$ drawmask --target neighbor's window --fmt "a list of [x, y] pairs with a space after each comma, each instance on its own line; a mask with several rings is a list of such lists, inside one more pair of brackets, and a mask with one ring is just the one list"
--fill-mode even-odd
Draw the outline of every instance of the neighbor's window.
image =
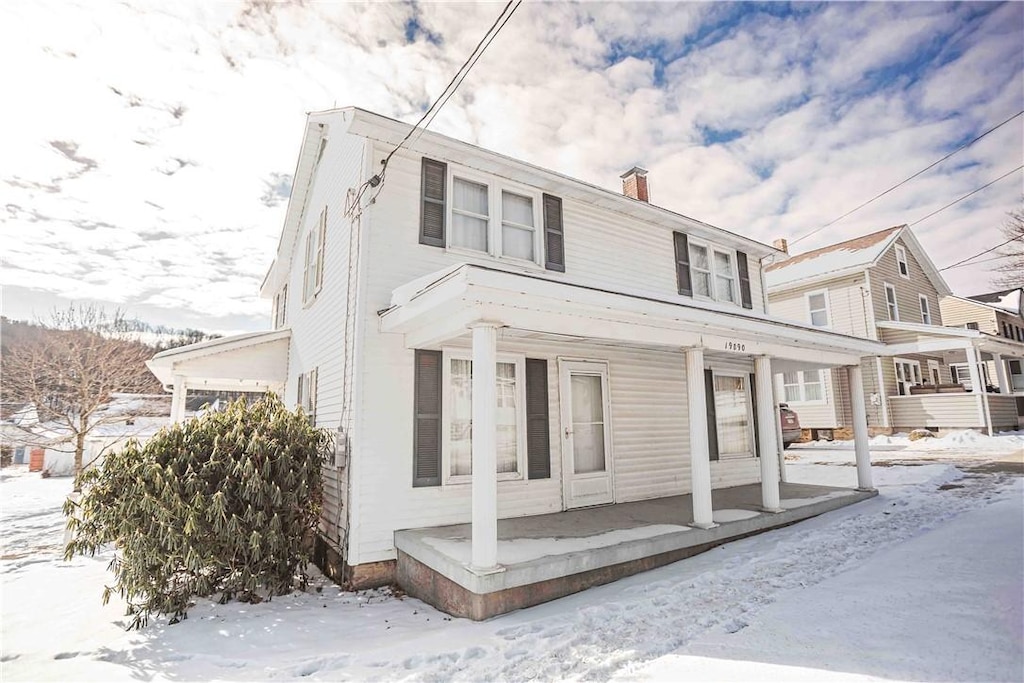
[[896, 296], [896, 291], [894, 286], [888, 283], [884, 283], [884, 289], [889, 320], [898, 322], [899, 318], [898, 306]]
[[[522, 359], [501, 359], [496, 365], [497, 441], [497, 471], [500, 478], [518, 478], [522, 470], [520, 463], [524, 448], [525, 422], [523, 418], [525, 407], [525, 385], [520, 380], [524, 363]], [[453, 352], [447, 359], [447, 378], [444, 386], [448, 408], [445, 412], [449, 479], [472, 475], [472, 360], [468, 357]]]
[[824, 400], [823, 379], [822, 370], [812, 371], [795, 371], [783, 373], [784, 396], [787, 403], [819, 402]]
[[929, 302], [927, 296], [920, 293], [919, 297], [920, 303], [921, 317], [923, 324], [932, 324]]
[[900, 276], [909, 279], [909, 269], [906, 251], [904, 247], [900, 245], [896, 245], [895, 250], [898, 268]]
[[812, 292], [807, 294], [807, 300], [811, 325], [819, 327], [828, 327], [830, 322], [828, 305], [827, 290], [817, 292]]
[[901, 359], [894, 359], [898, 394], [902, 396], [911, 395], [910, 387], [923, 384], [920, 362]]

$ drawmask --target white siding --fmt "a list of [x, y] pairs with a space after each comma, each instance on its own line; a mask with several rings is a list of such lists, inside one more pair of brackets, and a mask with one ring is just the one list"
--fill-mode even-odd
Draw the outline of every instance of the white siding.
[[[291, 267], [288, 276], [287, 326], [292, 330], [285, 395], [286, 405], [296, 406], [298, 375], [318, 367], [316, 406], [317, 425], [335, 431], [342, 420], [345, 323], [346, 303], [349, 297], [349, 252], [352, 235], [350, 223], [344, 214], [346, 189], [357, 185], [361, 174], [365, 144], [362, 138], [344, 134], [338, 121], [328, 135], [328, 141], [308, 195], [308, 202], [296, 240], [291, 246]], [[343, 551], [345, 530], [348, 525], [347, 502], [347, 471], [329, 464], [324, 469], [325, 489], [321, 529], [332, 544]], [[316, 224], [325, 205], [327, 209], [327, 228], [324, 249], [324, 275], [322, 289], [312, 302], [303, 305], [303, 275], [306, 235]]]
[[[413, 400], [413, 351], [405, 348], [402, 336], [379, 333], [377, 311], [388, 307], [393, 288], [463, 261], [513, 269], [485, 256], [476, 257], [418, 244], [420, 175], [420, 158], [401, 152], [391, 160], [382, 193], [364, 223], [364, 259], [360, 350], [357, 400], [361, 418], [356, 430], [353, 504], [348, 563], [357, 564], [394, 558], [393, 533], [398, 529], [468, 522], [470, 518], [470, 485], [412, 488]], [[512, 517], [561, 511], [562, 497], [557, 356], [606, 360], [609, 364], [609, 382], [615, 501], [619, 502], [686, 493], [690, 490], [689, 479], [685, 364], [682, 352], [648, 351], [601, 345], [542, 341], [501, 334], [498, 351], [548, 359], [552, 460], [551, 479], [499, 482], [499, 517]], [[567, 199], [563, 202], [566, 274], [544, 271], [545, 277], [627, 292], [641, 292], [692, 303], [676, 294], [672, 231]], [[713, 464], [712, 477], [718, 487], [759, 481], [756, 459]], [[754, 308], [761, 310], [760, 275], [754, 258], [749, 260]], [[377, 148], [372, 158], [382, 158], [389, 150]]]
[[857, 275], [775, 292], [769, 294], [769, 311], [772, 316], [801, 323], [807, 325], [811, 324], [806, 295], [810, 292], [818, 292], [827, 289], [830, 323], [829, 329], [844, 334], [865, 338], [873, 338], [874, 333], [870, 309], [871, 305], [864, 274]]
[[983, 428], [984, 424], [980, 417], [977, 394], [967, 393], [940, 394], [891, 397], [889, 401], [893, 429], [905, 431], [917, 428], [933, 427], [938, 429], [959, 428]]

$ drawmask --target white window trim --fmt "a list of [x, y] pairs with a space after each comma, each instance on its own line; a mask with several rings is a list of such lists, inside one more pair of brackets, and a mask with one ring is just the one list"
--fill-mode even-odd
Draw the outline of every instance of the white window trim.
[[919, 294], [920, 309], [921, 315], [922, 323], [930, 325], [933, 324], [929, 300], [925, 294]]
[[[884, 293], [885, 297], [885, 302], [888, 318], [891, 321], [898, 321], [900, 320], [897, 294], [895, 286], [887, 282], [883, 282]], [[892, 294], [892, 307], [893, 311], [890, 311], [890, 306], [888, 294], [891, 290]]]
[[[450, 389], [451, 375], [451, 361], [455, 359], [472, 361], [472, 351], [467, 349], [443, 348], [442, 353], [442, 485], [467, 485], [472, 483], [472, 475], [451, 475], [450, 442], [452, 406], [452, 393]], [[525, 377], [525, 356], [521, 355], [498, 353], [496, 359], [497, 363], [514, 363], [516, 368], [517, 430], [517, 471], [513, 473], [497, 473], [498, 481], [526, 480], [526, 400]]]
[[287, 309], [288, 285], [285, 283], [274, 297], [274, 329], [279, 329], [285, 326], [287, 322]]
[[[805, 294], [805, 300], [807, 305], [808, 317], [808, 321], [811, 326], [827, 329], [831, 328], [832, 317], [831, 315], [829, 291], [827, 288], [819, 290], [810, 291]], [[826, 324], [823, 326], [814, 325], [812, 314], [814, 310], [823, 310], [821, 309], [811, 309], [811, 296], [822, 295], [824, 299], [825, 305], [824, 309], [826, 316]]]
[[304, 410], [315, 425], [316, 417], [318, 386], [318, 366], [298, 376], [297, 383], [296, 405]]
[[[928, 374], [924, 378], [926, 384], [941, 384], [941, 370], [939, 361], [934, 359], [927, 359]], [[933, 370], [938, 377], [932, 377]], [[933, 379], [937, 379], [939, 381], [932, 382]]]
[[[448, 164], [447, 191], [446, 203], [447, 207], [446, 251], [462, 256], [481, 258], [491, 258], [530, 269], [544, 271], [543, 252], [543, 193], [533, 188], [501, 178], [480, 173], [467, 168]], [[486, 252], [453, 245], [452, 241], [455, 209], [454, 205], [455, 179], [460, 179], [486, 186], [488, 201], [487, 232], [488, 248]], [[502, 191], [530, 198], [533, 205], [534, 231], [534, 257], [532, 261], [502, 254]]]
[[[905, 248], [898, 244], [895, 247], [895, 251], [897, 263], [897, 271], [900, 277], [906, 279], [910, 279], [909, 268], [909, 262], [907, 258], [907, 254]], [[906, 273], [902, 272], [906, 269]]]
[[[705, 248], [708, 252], [710, 280], [711, 297], [704, 296], [696, 292], [696, 288], [693, 284], [693, 271], [697, 270], [694, 265], [692, 255], [688, 252], [691, 272], [691, 287], [694, 299], [724, 303], [728, 303], [739, 306], [741, 305], [741, 299], [736, 250], [725, 247], [700, 239], [696, 239], [688, 235], [687, 251], [693, 246]], [[713, 254], [717, 251], [729, 256], [731, 273], [729, 276], [733, 282], [734, 300], [717, 299], [716, 276], [718, 275]]]
[[[748, 442], [750, 446], [750, 453], [723, 453], [719, 445], [719, 461], [749, 459], [755, 459], [756, 439], [754, 427], [753, 406], [753, 399], [748, 373], [732, 370], [720, 370], [712, 367], [712, 377], [727, 376], [741, 379], [745, 390], [748, 427]], [[721, 444], [721, 437], [716, 430], [717, 440]]]
[[[324, 274], [324, 261], [327, 215], [326, 205], [322, 210], [316, 223], [306, 232], [302, 296], [303, 306], [307, 307], [315, 301], [323, 286]], [[314, 233], [318, 241], [313, 243]]]
[[[920, 385], [924, 385], [920, 361], [906, 358], [893, 357], [894, 367], [894, 373], [896, 385], [897, 396], [907, 396], [912, 395], [908, 386], [906, 394], [901, 394], [899, 390], [900, 385], [904, 383], [900, 381], [899, 373], [899, 365], [902, 363], [916, 368], [917, 373], [915, 377], [920, 378], [921, 382], [911, 382], [910, 386]], [[913, 372], [911, 376], [913, 379]]]
[[[824, 371], [820, 370], [800, 371], [796, 371], [798, 380], [796, 385], [791, 384], [787, 385], [785, 381], [785, 373], [782, 373], [782, 383], [783, 387], [781, 399], [784, 403], [800, 406], [826, 405], [827, 401], [827, 396]], [[806, 400], [806, 373], [818, 372], [822, 399]], [[785, 386], [796, 386], [799, 388], [800, 398], [793, 400], [787, 398], [785, 390]]]

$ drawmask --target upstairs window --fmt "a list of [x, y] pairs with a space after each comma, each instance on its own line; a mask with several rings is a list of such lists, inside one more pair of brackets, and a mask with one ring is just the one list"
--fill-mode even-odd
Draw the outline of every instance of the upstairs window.
[[274, 329], [280, 329], [285, 325], [287, 320], [287, 307], [288, 287], [286, 283], [274, 297]]
[[888, 283], [884, 283], [884, 288], [886, 300], [886, 304], [889, 320], [894, 321], [899, 321], [899, 316], [898, 305], [896, 297], [896, 291], [894, 286]]
[[488, 229], [489, 223], [488, 186], [459, 178], [455, 178], [453, 185], [453, 212], [451, 245], [476, 251], [489, 252]]
[[693, 295], [730, 303], [737, 303], [737, 278], [732, 253], [727, 251], [696, 242], [689, 239], [689, 267], [691, 278]]
[[922, 323], [929, 325], [933, 324], [930, 312], [930, 308], [928, 299], [926, 295], [920, 293], [919, 298]]
[[313, 300], [322, 288], [323, 283], [324, 253], [324, 244], [326, 236], [327, 214], [327, 207], [323, 208], [317, 223], [307, 232], [303, 278], [303, 303], [307, 304]]
[[811, 292], [807, 294], [807, 301], [810, 321], [811, 325], [818, 327], [828, 327], [830, 324], [830, 320], [828, 302], [828, 294], [827, 290], [816, 292]]
[[535, 261], [535, 250], [536, 236], [533, 201], [530, 197], [523, 196], [502, 190], [502, 251], [504, 255], [529, 261]]
[[895, 247], [895, 251], [898, 269], [899, 273], [901, 277], [909, 279], [909, 269], [906, 251], [904, 247], [897, 244]]
[[[456, 175], [452, 179], [451, 226], [448, 247], [473, 251], [498, 257], [540, 264], [539, 255], [543, 251], [538, 227], [540, 223], [540, 198], [527, 191], [516, 191]], [[561, 217], [552, 213], [551, 220]]]

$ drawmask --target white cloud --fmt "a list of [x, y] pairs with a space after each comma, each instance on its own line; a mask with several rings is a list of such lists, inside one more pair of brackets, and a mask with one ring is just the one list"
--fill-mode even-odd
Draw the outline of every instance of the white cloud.
[[[265, 326], [269, 304], [255, 297], [281, 228], [285, 204], [262, 199], [294, 169], [305, 111], [352, 104], [414, 122], [469, 54], [500, 8], [491, 4], [284, 4], [132, 1], [118, 4], [51, 0], [0, 5], [0, 55], [12, 68], [5, 73], [7, 107], [0, 127], [3, 261], [0, 282], [68, 298], [87, 297], [214, 329]], [[1022, 72], [1024, 5], [848, 4], [797, 6], [708, 3], [524, 3], [433, 125], [436, 130], [616, 190], [619, 173], [636, 163], [648, 168], [655, 203], [760, 239], [803, 236], [1024, 107]], [[914, 220], [1019, 165], [1024, 136], [1019, 119], [933, 171], [798, 245], [799, 250]], [[997, 242], [1004, 214], [1022, 200], [1020, 176], [1010, 178], [914, 228], [940, 267]], [[948, 271], [951, 284], [968, 294], [987, 288], [985, 266]]]

